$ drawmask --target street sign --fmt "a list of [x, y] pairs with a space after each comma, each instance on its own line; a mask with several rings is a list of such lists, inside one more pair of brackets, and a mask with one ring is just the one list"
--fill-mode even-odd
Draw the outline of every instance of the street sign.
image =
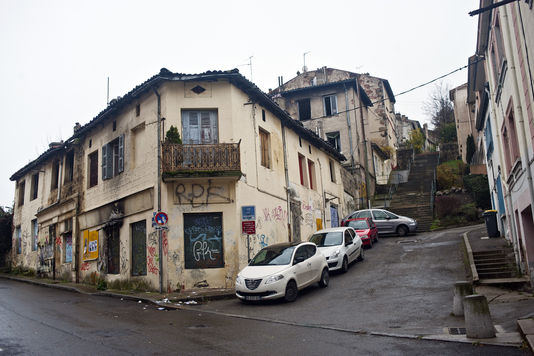
[[155, 223], [159, 226], [163, 226], [167, 225], [168, 220], [168, 216], [166, 213], [162, 212], [159, 212], [155, 214], [154, 219]]
[[242, 221], [255, 221], [255, 206], [242, 206]]
[[242, 232], [243, 234], [252, 235], [256, 234], [255, 225], [255, 221], [242, 221]]

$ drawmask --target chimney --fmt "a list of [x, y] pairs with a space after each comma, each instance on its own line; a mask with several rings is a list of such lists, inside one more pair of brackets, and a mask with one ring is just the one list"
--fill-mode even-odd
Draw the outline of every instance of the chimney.
[[80, 128], [81, 130], [81, 126], [79, 122], [76, 122], [74, 128], [74, 133], [76, 133]]

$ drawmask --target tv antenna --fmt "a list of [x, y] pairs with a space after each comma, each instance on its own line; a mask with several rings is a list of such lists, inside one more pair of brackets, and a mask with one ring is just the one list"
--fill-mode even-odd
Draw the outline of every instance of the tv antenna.
[[303, 53], [303, 69], [302, 67], [303, 72], [307, 72], [306, 61], [306, 54], [312, 53], [310, 52], [312, 51], [308, 51]]

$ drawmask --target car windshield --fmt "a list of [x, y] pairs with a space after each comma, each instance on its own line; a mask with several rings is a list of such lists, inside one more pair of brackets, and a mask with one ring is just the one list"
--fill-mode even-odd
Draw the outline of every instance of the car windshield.
[[275, 265], [285, 265], [290, 264], [292, 255], [294, 250], [296, 246], [271, 246], [263, 249], [258, 252], [254, 258], [250, 261], [249, 266]]
[[312, 236], [309, 240], [311, 242], [315, 243], [318, 247], [322, 247], [331, 246], [341, 245], [343, 241], [343, 234], [340, 232], [327, 232], [323, 233], [317, 233], [313, 235]]
[[348, 225], [356, 230], [364, 230], [369, 228], [368, 224], [366, 220], [353, 220], [348, 222]]

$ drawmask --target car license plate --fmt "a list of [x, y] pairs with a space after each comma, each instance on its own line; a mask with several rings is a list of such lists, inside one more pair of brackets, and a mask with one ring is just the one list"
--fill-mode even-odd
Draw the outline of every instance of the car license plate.
[[256, 301], [261, 299], [261, 297], [259, 296], [245, 296], [246, 301], [247, 300]]

